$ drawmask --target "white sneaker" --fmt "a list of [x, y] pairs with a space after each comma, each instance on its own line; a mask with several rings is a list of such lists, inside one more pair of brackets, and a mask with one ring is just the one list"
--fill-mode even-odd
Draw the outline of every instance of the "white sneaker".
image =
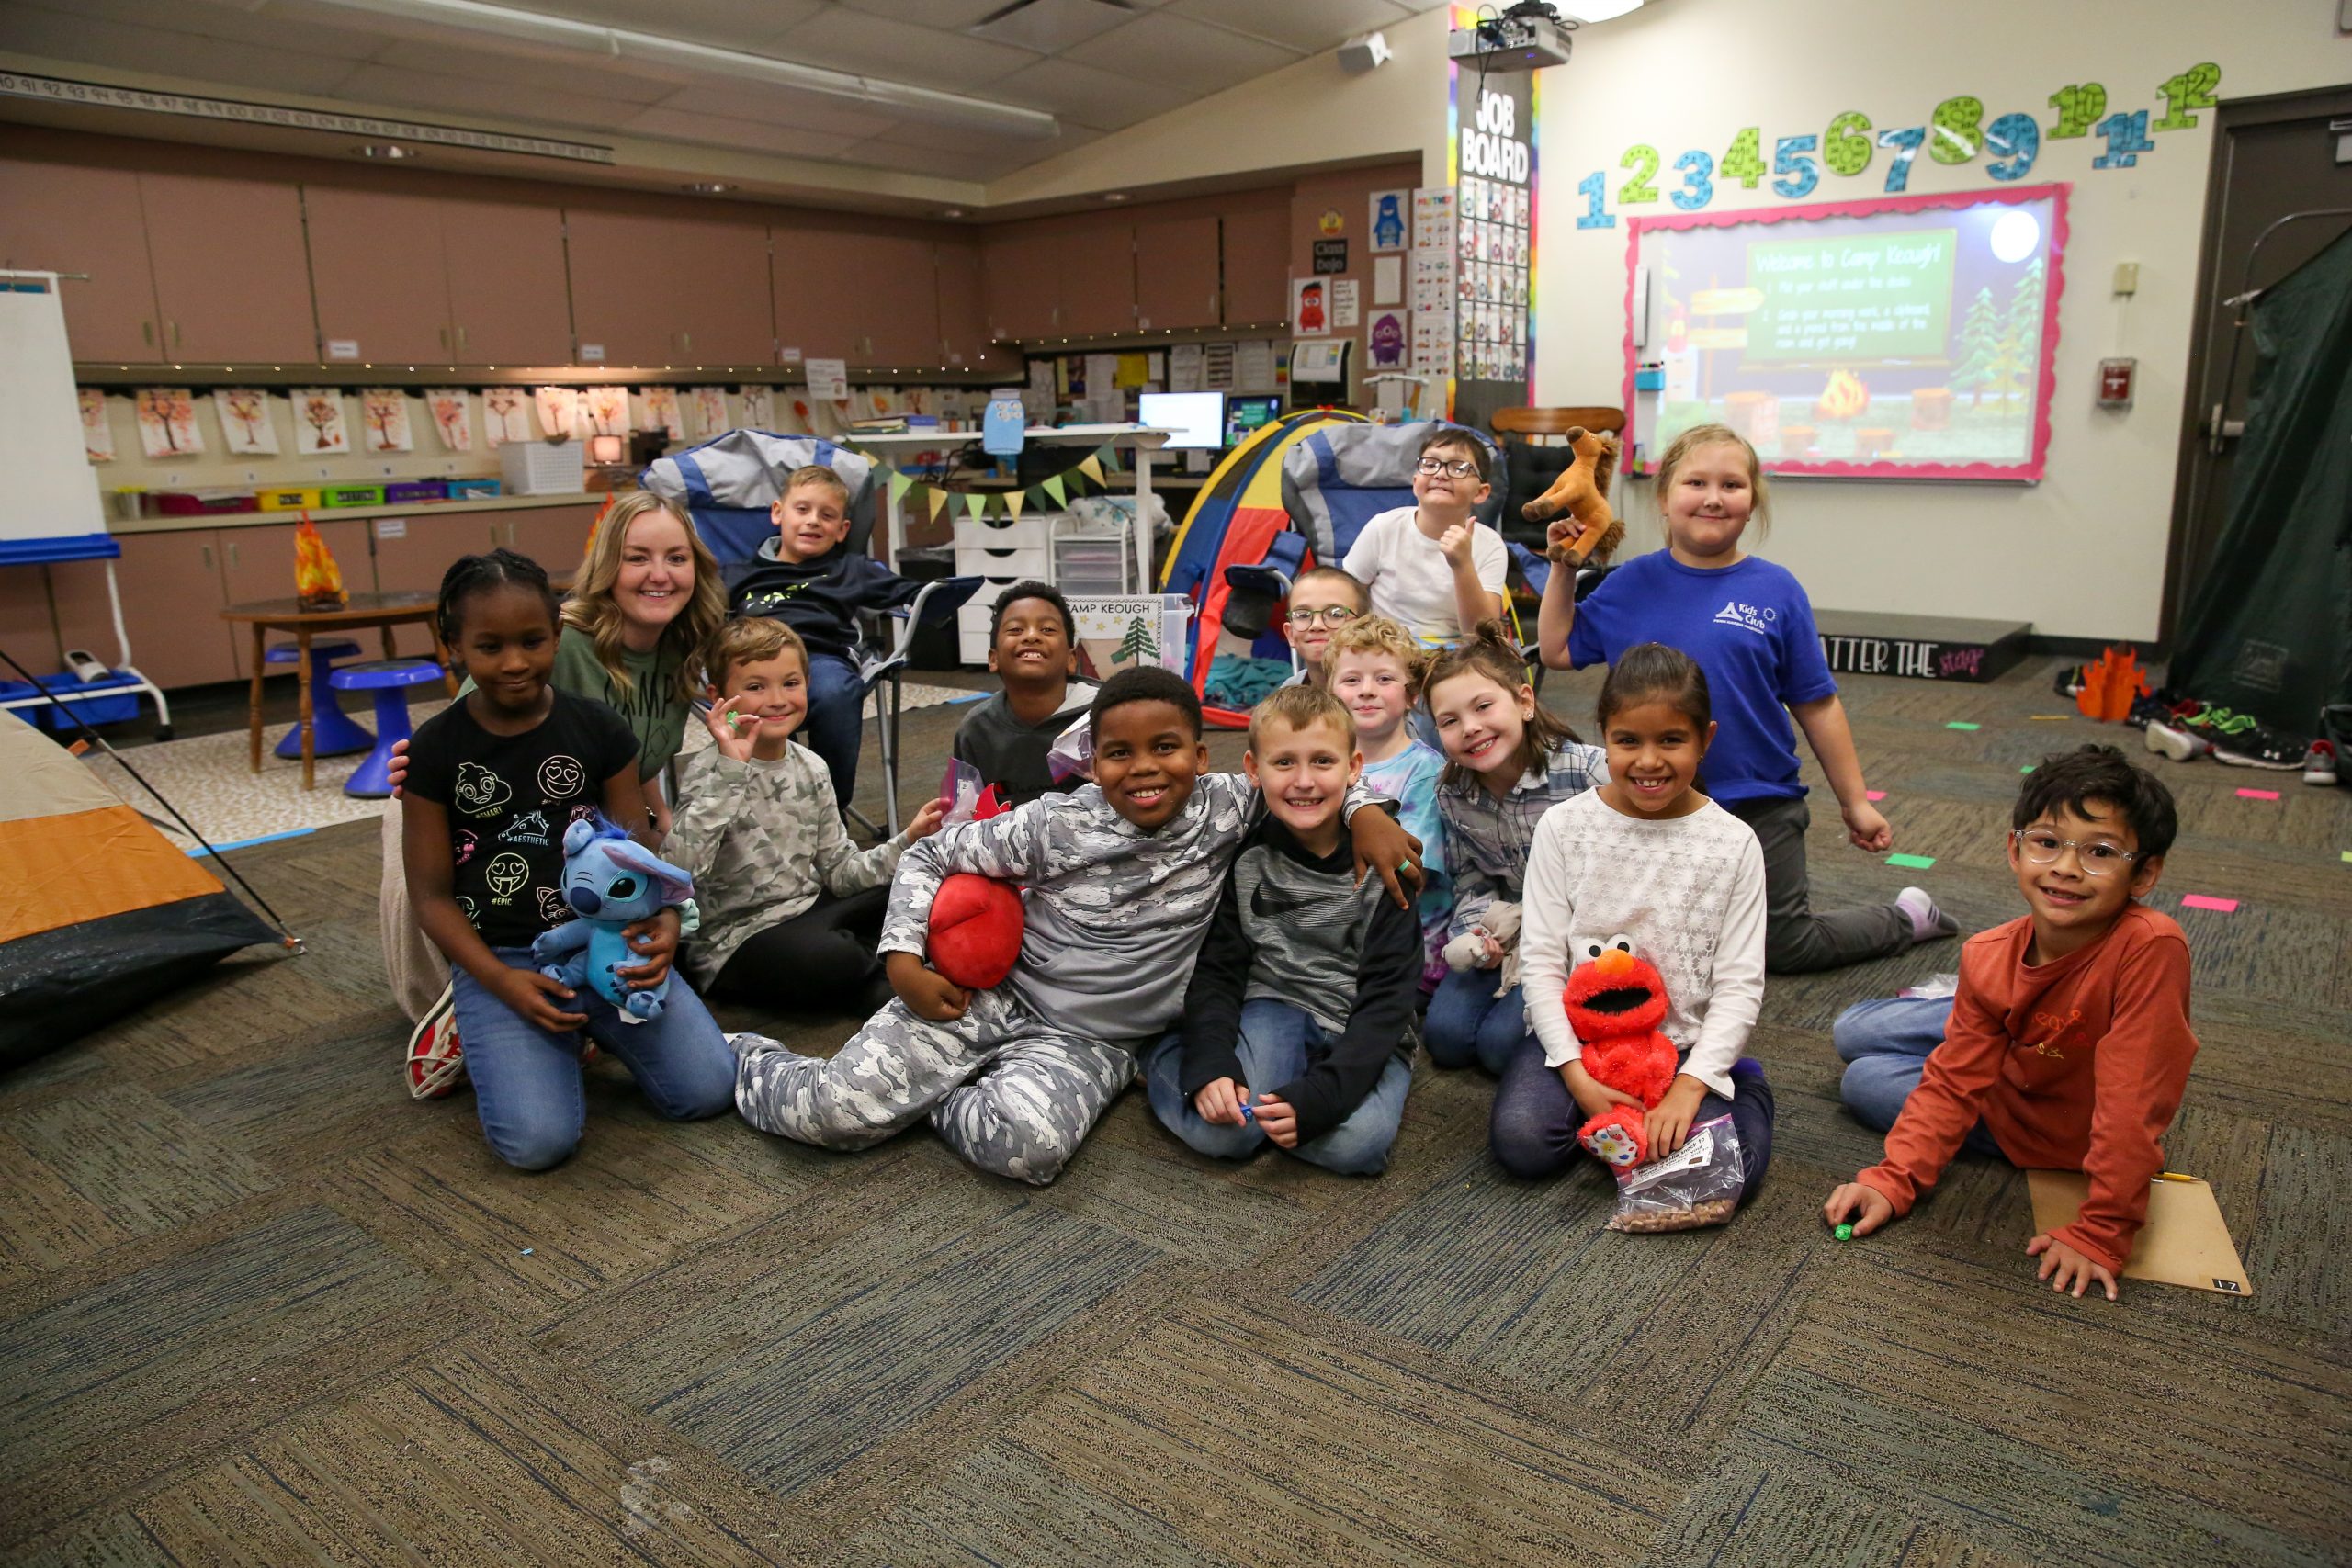
[[452, 1092], [466, 1076], [454, 1013], [452, 989], [446, 987], [412, 1033], [404, 1066], [410, 1091], [413, 1099], [441, 1098]]
[[2184, 729], [2166, 723], [2152, 720], [2143, 729], [2146, 750], [2182, 762], [2191, 761], [2206, 750], [2204, 741]]
[[2302, 765], [2302, 779], [2305, 784], [2315, 785], [2334, 785], [2339, 781], [2338, 760], [2335, 745], [2327, 739], [2315, 739], [2311, 743]]

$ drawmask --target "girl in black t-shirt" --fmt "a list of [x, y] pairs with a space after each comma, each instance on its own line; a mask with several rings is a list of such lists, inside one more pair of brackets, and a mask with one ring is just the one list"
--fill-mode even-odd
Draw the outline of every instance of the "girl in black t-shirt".
[[[474, 690], [417, 729], [409, 754], [402, 852], [411, 902], [421, 928], [451, 961], [454, 1011], [485, 1135], [501, 1158], [526, 1169], [542, 1169], [566, 1159], [579, 1143], [585, 1111], [577, 1031], [622, 1058], [659, 1112], [678, 1121], [716, 1115], [733, 1105], [734, 1055], [694, 993], [675, 985], [660, 1017], [632, 1024], [593, 990], [578, 992], [539, 972], [529, 945], [538, 933], [572, 917], [562, 897], [562, 837], [571, 821], [598, 813], [621, 823], [646, 823], [635, 736], [615, 710], [550, 685], [558, 639], [557, 603], [543, 570], [526, 558], [504, 549], [459, 559], [444, 577], [438, 611], [441, 637], [464, 663]], [[621, 974], [640, 988], [667, 974], [679, 935], [674, 908], [628, 929], [642, 964]]]

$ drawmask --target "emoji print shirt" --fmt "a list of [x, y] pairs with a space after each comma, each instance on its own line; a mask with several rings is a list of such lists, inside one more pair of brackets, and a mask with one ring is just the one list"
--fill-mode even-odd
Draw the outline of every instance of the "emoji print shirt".
[[541, 931], [571, 918], [560, 897], [563, 833], [570, 822], [601, 808], [604, 783], [636, 760], [638, 738], [614, 708], [557, 689], [549, 716], [523, 735], [496, 736], [481, 728], [460, 700], [419, 727], [412, 741], [406, 791], [445, 807], [449, 818], [456, 899], [484, 941], [494, 948], [526, 946]]

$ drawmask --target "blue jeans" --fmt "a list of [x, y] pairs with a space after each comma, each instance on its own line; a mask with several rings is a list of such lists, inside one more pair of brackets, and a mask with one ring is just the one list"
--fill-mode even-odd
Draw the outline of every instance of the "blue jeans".
[[849, 807], [854, 788], [865, 707], [863, 686], [852, 663], [840, 656], [820, 653], [808, 658], [808, 708], [798, 738], [826, 763], [839, 807]]
[[[517, 1015], [460, 967], [452, 966], [453, 1006], [466, 1069], [475, 1089], [479, 1116], [488, 1142], [503, 1161], [524, 1169], [539, 1171], [560, 1163], [575, 1151], [583, 1132], [585, 1100], [577, 1032], [552, 1032]], [[627, 1065], [658, 1114], [673, 1121], [713, 1117], [734, 1107], [736, 1057], [698, 997], [676, 976], [660, 1017], [639, 1024], [624, 1023], [611, 1004], [584, 986], [564, 1009], [587, 1015], [586, 1033]], [[514, 969], [537, 969], [527, 948], [493, 948], [494, 956]]]
[[[1907, 1100], [1921, 1079], [1928, 1055], [1942, 1043], [1954, 999], [1950, 997], [1932, 998], [1897, 997], [1862, 1001], [1846, 1010], [1833, 1023], [1833, 1042], [1841, 1059], [1849, 1064], [1842, 1078], [1841, 1097], [1857, 1120], [1879, 1133], [1891, 1130]], [[2006, 1158], [1981, 1118], [1961, 1145], [1967, 1152]]]
[[1525, 1020], [1521, 988], [1515, 986], [1500, 998], [1493, 995], [1499, 974], [1494, 969], [1449, 972], [1438, 986], [1425, 1016], [1424, 1041], [1433, 1063], [1447, 1068], [1467, 1066], [1474, 1060], [1489, 1074], [1499, 1077], [1521, 1043], [1532, 1036]]
[[[1411, 1075], [1406, 1062], [1392, 1055], [1366, 1098], [1338, 1125], [1291, 1150], [1297, 1157], [1342, 1175], [1376, 1175], [1385, 1169], [1389, 1150], [1398, 1132]], [[1298, 1008], [1261, 998], [1244, 1003], [1236, 1049], [1244, 1082], [1253, 1093], [1269, 1091], [1299, 1077], [1329, 1043], [1324, 1030]], [[1212, 1157], [1243, 1160], [1271, 1145], [1253, 1120], [1236, 1127], [1205, 1121], [1182, 1089], [1183, 1052], [1180, 1034], [1170, 1033], [1149, 1054], [1145, 1066], [1148, 1097], [1157, 1117], [1190, 1147]]]
[[[1530, 1179], [1553, 1177], [1571, 1166], [1583, 1153], [1577, 1135], [1589, 1118], [1568, 1090], [1560, 1069], [1545, 1064], [1541, 1041], [1531, 1037], [1511, 1061], [1498, 1088], [1490, 1116], [1490, 1146], [1498, 1162], [1514, 1177]], [[1758, 1062], [1741, 1056], [1730, 1069], [1736, 1094], [1729, 1101], [1709, 1089], [1693, 1116], [1693, 1126], [1728, 1114], [1741, 1145], [1743, 1183], [1739, 1202], [1744, 1205], [1753, 1197], [1770, 1159], [1776, 1100]]]

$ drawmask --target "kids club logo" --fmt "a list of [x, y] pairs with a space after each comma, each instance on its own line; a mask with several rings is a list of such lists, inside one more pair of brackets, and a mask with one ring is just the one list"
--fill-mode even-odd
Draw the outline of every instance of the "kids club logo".
[[1714, 623], [1741, 627], [1763, 636], [1771, 636], [1778, 611], [1769, 606], [1759, 607], [1733, 601], [1727, 603], [1713, 618]]
[[509, 897], [529, 881], [529, 868], [527, 861], [520, 854], [505, 852], [495, 855], [485, 867], [484, 877], [487, 886], [503, 899]]
[[484, 816], [495, 812], [512, 798], [512, 790], [498, 774], [479, 763], [466, 761], [460, 763], [453, 793], [459, 809], [467, 815]]
[[538, 772], [538, 781], [542, 793], [551, 800], [560, 800], [581, 793], [586, 783], [584, 766], [570, 755], [558, 754], [546, 759]]

